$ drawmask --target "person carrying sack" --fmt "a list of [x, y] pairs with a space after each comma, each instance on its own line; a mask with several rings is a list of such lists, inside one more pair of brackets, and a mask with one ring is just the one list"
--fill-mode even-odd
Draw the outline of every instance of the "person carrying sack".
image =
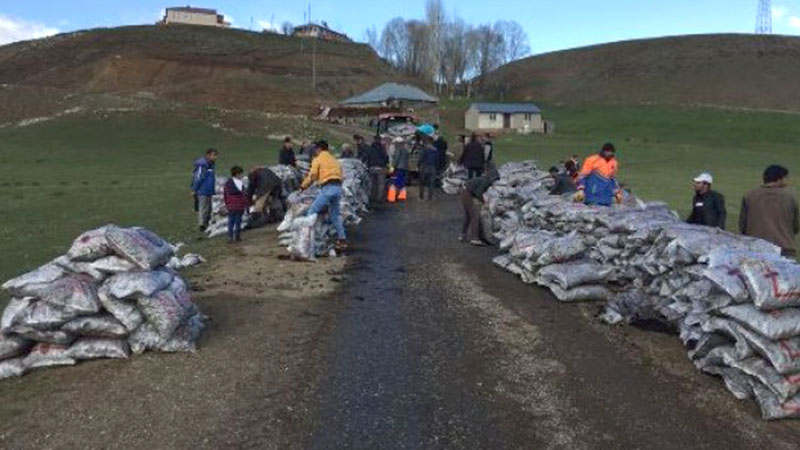
[[311, 168], [301, 187], [303, 191], [316, 182], [320, 189], [306, 215], [318, 214], [327, 206], [329, 217], [336, 230], [338, 239], [336, 245], [336, 250], [341, 251], [346, 248], [346, 235], [343, 222], [340, 216], [340, 203], [343, 193], [342, 187], [343, 173], [340, 162], [330, 153], [328, 142], [321, 140], [317, 142], [318, 153], [312, 162]]

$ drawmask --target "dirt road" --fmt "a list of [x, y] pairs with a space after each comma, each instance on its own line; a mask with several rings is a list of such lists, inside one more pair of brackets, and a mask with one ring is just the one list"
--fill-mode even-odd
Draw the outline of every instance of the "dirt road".
[[96, 448], [467, 449], [635, 449], [795, 449], [800, 441], [800, 424], [793, 422], [763, 423], [753, 402], [737, 402], [717, 379], [700, 374], [690, 365], [676, 337], [629, 327], [611, 328], [594, 319], [598, 305], [561, 305], [544, 291], [527, 285], [491, 266], [492, 249], [473, 247], [456, 242], [460, 210], [452, 198], [441, 198], [432, 205], [414, 202], [377, 211], [354, 234], [350, 257], [305, 264], [280, 261], [271, 229], [252, 233], [245, 244], [192, 276], [198, 302], [214, 320], [196, 355], [147, 355], [126, 361], [98, 362], [45, 371], [0, 383], [0, 448]]

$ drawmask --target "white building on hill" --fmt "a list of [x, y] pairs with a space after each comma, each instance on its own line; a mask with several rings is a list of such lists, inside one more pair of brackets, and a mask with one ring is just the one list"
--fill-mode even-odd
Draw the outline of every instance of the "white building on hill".
[[547, 122], [543, 120], [540, 108], [533, 103], [473, 103], [465, 113], [465, 129], [470, 131], [509, 130], [518, 130], [523, 132], [548, 133]]
[[226, 22], [223, 15], [219, 14], [214, 9], [198, 8], [188, 6], [184, 7], [175, 7], [167, 8], [162, 24], [183, 24], [198, 25], [220, 27], [229, 27], [230, 23]]

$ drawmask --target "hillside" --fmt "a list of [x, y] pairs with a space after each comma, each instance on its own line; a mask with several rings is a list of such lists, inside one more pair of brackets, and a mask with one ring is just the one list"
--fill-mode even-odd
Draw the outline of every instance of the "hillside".
[[402, 79], [366, 45], [319, 42], [316, 49], [317, 89], [312, 91], [312, 60], [311, 41], [284, 36], [235, 30], [188, 26], [135, 26], [70, 33], [39, 40], [16, 43], [0, 47], [0, 101], [4, 106], [2, 115], [20, 118], [51, 113], [86, 103], [124, 106], [128, 102], [159, 100], [230, 108], [288, 112], [313, 112], [320, 102], [332, 102], [373, 87], [381, 82]]
[[724, 35], [696, 35], [620, 42], [534, 56], [503, 66], [488, 76], [484, 93], [488, 96], [570, 105], [593, 104], [700, 104], [763, 109], [800, 110], [800, 38], [784, 36]]

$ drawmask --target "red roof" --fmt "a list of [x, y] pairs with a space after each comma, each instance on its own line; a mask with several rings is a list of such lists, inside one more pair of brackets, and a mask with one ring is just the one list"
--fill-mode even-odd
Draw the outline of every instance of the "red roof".
[[172, 11], [192, 13], [210, 15], [217, 15], [217, 11], [214, 9], [201, 8], [197, 8], [189, 6], [185, 7], [175, 7], [167, 8], [167, 11]]

